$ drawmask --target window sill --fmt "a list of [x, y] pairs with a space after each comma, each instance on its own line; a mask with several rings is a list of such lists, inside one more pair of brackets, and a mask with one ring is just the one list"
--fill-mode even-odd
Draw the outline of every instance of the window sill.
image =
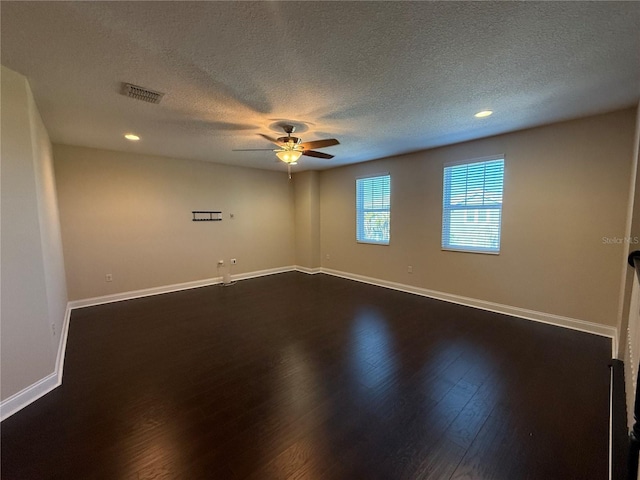
[[491, 255], [498, 255], [500, 254], [499, 250], [498, 252], [492, 251], [474, 250], [459, 248], [450, 248], [442, 247], [441, 249], [442, 251], [446, 251], [464, 253], [480, 254]]

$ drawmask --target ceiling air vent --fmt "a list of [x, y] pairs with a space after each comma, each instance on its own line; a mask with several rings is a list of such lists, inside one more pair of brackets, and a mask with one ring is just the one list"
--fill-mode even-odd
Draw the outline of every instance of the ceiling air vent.
[[157, 92], [143, 87], [131, 84], [125, 83], [123, 85], [123, 94], [131, 98], [143, 101], [150, 103], [158, 104], [163, 99], [164, 93]]

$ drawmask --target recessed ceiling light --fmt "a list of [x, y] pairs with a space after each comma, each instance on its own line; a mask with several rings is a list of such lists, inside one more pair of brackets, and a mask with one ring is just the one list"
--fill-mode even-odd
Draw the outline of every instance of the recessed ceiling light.
[[137, 135], [130, 133], [129, 134], [125, 134], [124, 137], [128, 140], [132, 141], [136, 141], [140, 140], [140, 137]]
[[479, 112], [474, 115], [476, 118], [480, 118], [487, 117], [493, 114], [493, 111], [489, 110], [484, 110]]

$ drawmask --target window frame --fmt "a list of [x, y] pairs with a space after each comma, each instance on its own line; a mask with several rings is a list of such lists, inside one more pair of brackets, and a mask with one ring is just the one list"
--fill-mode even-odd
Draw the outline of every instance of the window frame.
[[[506, 157], [503, 153], [489, 156], [448, 162], [443, 164], [442, 173], [442, 214], [441, 247], [442, 251], [495, 255], [499, 255], [502, 250], [502, 223], [504, 200], [504, 186], [506, 175]], [[496, 204], [489, 204], [471, 205], [454, 208], [447, 208], [445, 203], [447, 199], [446, 169], [450, 167], [495, 161], [502, 160], [502, 186], [500, 197], [499, 210]], [[498, 230], [498, 245], [496, 250], [490, 248], [473, 246], [451, 246], [451, 228], [450, 213], [456, 210], [461, 211], [465, 211], [465, 219], [469, 211], [482, 211], [486, 217], [489, 211], [499, 211]], [[449, 228], [446, 234], [447, 242], [445, 242], [445, 228]], [[449, 217], [447, 219], [447, 213], [449, 213]]]
[[[377, 245], [387, 246], [390, 245], [391, 233], [391, 174], [388, 172], [379, 173], [361, 176], [355, 178], [355, 205], [356, 227], [356, 243], [360, 244]], [[389, 197], [388, 208], [362, 209], [359, 208], [359, 182], [382, 177], [388, 177], [389, 185]], [[388, 227], [387, 240], [378, 241], [364, 238], [359, 238], [359, 233], [362, 232], [364, 236], [364, 216], [360, 216], [368, 211], [371, 212], [388, 212]]]

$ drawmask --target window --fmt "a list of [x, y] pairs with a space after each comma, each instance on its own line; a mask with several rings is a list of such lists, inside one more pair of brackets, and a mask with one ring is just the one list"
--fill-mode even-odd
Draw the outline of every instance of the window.
[[442, 249], [489, 253], [499, 253], [500, 249], [504, 172], [504, 157], [500, 156], [461, 163], [446, 164], [444, 168]]
[[388, 245], [390, 238], [390, 174], [378, 176], [356, 179], [356, 238], [358, 242], [365, 243], [383, 244]]

